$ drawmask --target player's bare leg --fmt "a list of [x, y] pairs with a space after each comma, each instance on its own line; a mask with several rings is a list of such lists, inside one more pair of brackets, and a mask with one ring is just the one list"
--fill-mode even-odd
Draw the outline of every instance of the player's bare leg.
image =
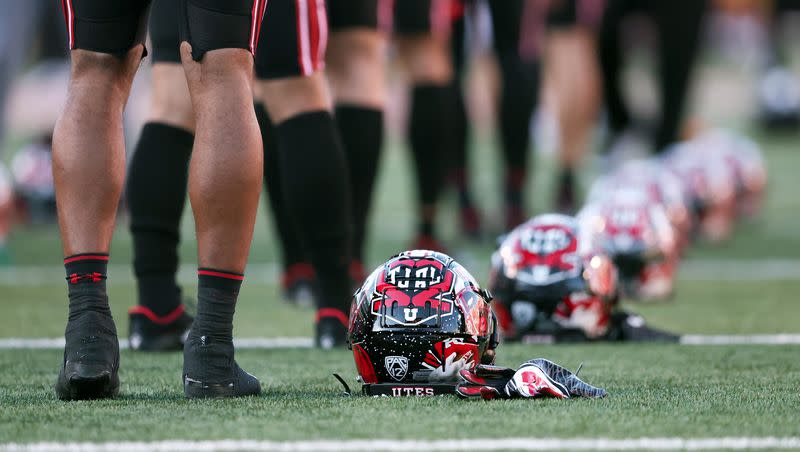
[[566, 213], [573, 213], [577, 206], [575, 180], [575, 171], [588, 149], [590, 136], [596, 121], [601, 100], [599, 71], [595, 54], [595, 40], [589, 31], [579, 26], [553, 30], [549, 33], [546, 46], [546, 67], [548, 83], [554, 91], [560, 130], [560, 139], [561, 147], [559, 155], [560, 171], [557, 190], [556, 210]]
[[53, 142], [53, 169], [59, 220], [69, 291], [69, 318], [65, 334], [66, 342], [64, 362], [55, 388], [60, 399], [80, 399], [115, 396], [118, 390], [119, 349], [115, 326], [111, 317], [105, 283], [108, 254], [124, 177], [125, 161], [122, 114], [143, 50], [142, 45], [136, 45], [121, 57], [78, 49], [72, 51], [72, 65], [67, 102], [55, 128]]
[[351, 278], [360, 283], [364, 278], [364, 246], [367, 234], [367, 226], [372, 197], [383, 141], [383, 113], [387, 96], [386, 79], [386, 38], [384, 33], [374, 29], [364, 27], [345, 29], [331, 34], [326, 55], [326, 71], [334, 99], [335, 116], [349, 168], [351, 190], [353, 227], [352, 248], [353, 261], [350, 271]]
[[255, 116], [252, 110], [251, 86], [252, 56], [244, 49], [221, 49], [209, 51], [199, 63], [190, 59], [188, 43], [183, 43], [181, 51], [185, 70], [196, 114], [196, 132], [189, 178], [189, 194], [195, 217], [198, 240], [198, 257], [200, 267], [216, 268], [238, 273], [244, 271], [251, 241], [262, 177], [262, 164], [261, 141]]
[[352, 292], [352, 284], [349, 276], [351, 223], [349, 178], [347, 165], [332, 115], [327, 83], [322, 72], [315, 72], [310, 75], [265, 79], [258, 82], [263, 101], [274, 124], [278, 145], [281, 180], [288, 214], [294, 221], [317, 274], [316, 308], [316, 345], [326, 348], [345, 344], [348, 307]]
[[57, 196], [58, 215], [64, 254], [68, 256], [80, 253], [99, 252], [107, 253], [115, 224], [115, 217], [123, 183], [125, 166], [122, 114], [143, 49], [139, 45], [122, 58], [78, 49], [72, 52], [72, 66], [68, 97], [64, 110], [55, 127], [53, 141], [53, 167]]
[[262, 179], [262, 144], [252, 104], [252, 84], [253, 57], [247, 50], [225, 48], [208, 51], [195, 61], [189, 43], [181, 43], [181, 55], [196, 116], [196, 131], [189, 180], [189, 193], [196, 224], [199, 266], [198, 313], [184, 348], [184, 389], [187, 397], [223, 397], [259, 394], [261, 385], [256, 378], [245, 372], [233, 361], [232, 320], [251, 242]]
[[453, 72], [449, 54], [449, 37], [432, 33], [426, 34], [401, 36], [396, 38], [397, 50], [407, 72], [412, 86], [412, 103], [409, 122], [409, 133], [410, 145], [413, 154], [419, 194], [419, 227], [414, 245], [415, 248], [438, 250], [443, 248], [435, 235], [435, 223], [438, 201], [445, 179], [445, 160], [449, 151], [453, 132], [449, 122], [452, 117], [452, 92], [451, 83]]

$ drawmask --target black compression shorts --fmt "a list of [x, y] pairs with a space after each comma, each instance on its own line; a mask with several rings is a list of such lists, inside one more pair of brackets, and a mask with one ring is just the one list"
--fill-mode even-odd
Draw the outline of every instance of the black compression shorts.
[[[68, 32], [70, 49], [81, 49], [121, 56], [136, 45], [143, 45], [147, 28], [146, 21], [152, 0], [61, 0]], [[238, 48], [247, 49], [254, 53], [267, 0], [172, 0], [179, 6], [178, 18], [181, 40], [189, 42], [192, 47], [192, 57], [199, 61], [207, 51], [225, 48]]]
[[267, 9], [259, 41], [255, 64], [256, 76], [260, 79], [274, 79], [310, 75], [323, 68], [328, 32], [328, 24], [324, 0], [270, 0], [267, 5]]
[[179, 11], [179, 4], [174, 0], [153, 0], [151, 8], [149, 23], [149, 31], [152, 50], [151, 55], [153, 63], [181, 63], [180, 52], [180, 42], [179, 21], [178, 17]]
[[377, 29], [379, 24], [379, 14], [381, 10], [391, 6], [389, 0], [327, 0], [328, 19], [331, 31], [342, 31], [348, 29], [358, 28]]
[[456, 0], [394, 0], [391, 29], [394, 34], [402, 36], [427, 35], [431, 34], [448, 36], [450, 34], [455, 12], [460, 3]]
[[551, 28], [570, 28], [576, 26], [583, 26], [592, 29], [598, 29], [605, 6], [605, 0], [552, 0], [549, 6], [547, 17], [547, 25]]

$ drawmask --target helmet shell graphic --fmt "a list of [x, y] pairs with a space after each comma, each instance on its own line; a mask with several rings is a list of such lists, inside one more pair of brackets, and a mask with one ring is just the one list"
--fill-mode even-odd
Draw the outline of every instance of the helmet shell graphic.
[[469, 272], [450, 257], [442, 253], [425, 250], [413, 250], [398, 254], [374, 270], [355, 294], [351, 307], [349, 329], [349, 340], [359, 375], [364, 383], [455, 382], [459, 370], [490, 360], [497, 344], [489, 293], [483, 289]]

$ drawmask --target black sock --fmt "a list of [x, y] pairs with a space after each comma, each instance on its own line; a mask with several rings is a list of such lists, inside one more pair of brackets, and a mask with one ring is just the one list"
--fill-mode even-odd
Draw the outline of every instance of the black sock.
[[195, 338], [207, 336], [217, 342], [228, 343], [232, 342], [233, 320], [236, 303], [241, 285], [244, 278], [242, 274], [207, 268], [199, 268], [198, 273], [198, 297], [197, 314], [192, 327], [191, 336]]
[[256, 102], [255, 107], [256, 116], [260, 127], [264, 149], [264, 181], [275, 226], [282, 252], [282, 263], [285, 270], [297, 264], [306, 265], [307, 259], [304, 248], [290, 213], [287, 209], [281, 177], [278, 143], [275, 128], [263, 104]]
[[[661, 2], [653, 2], [652, 11], [658, 28], [659, 40], [660, 73], [661, 117], [655, 140], [655, 152], [662, 152], [672, 143], [679, 140], [685, 103], [690, 85], [690, 80], [697, 54], [706, 7], [705, 2], [700, 1], [682, 0], [677, 7], [674, 3], [667, 7]], [[675, 34], [673, 30], [682, 30]]]
[[574, 169], [569, 167], [564, 167], [560, 169], [559, 186], [562, 190], [565, 189], [571, 189], [574, 187], [575, 179]]
[[318, 291], [317, 308], [333, 308], [348, 313], [351, 295], [351, 283], [349, 278], [351, 221], [349, 176], [345, 157], [333, 118], [328, 111], [314, 111], [300, 114], [276, 125], [280, 156], [280, 163], [285, 200], [295, 223], [307, 248], [312, 263], [316, 270]]
[[106, 289], [107, 267], [109, 257], [107, 253], [83, 253], [65, 257], [64, 263], [68, 285], [69, 309], [69, 320], [73, 320], [82, 314], [91, 311], [111, 316]]
[[151, 310], [158, 316], [163, 316], [173, 311], [181, 304], [181, 292], [176, 281], [178, 265], [178, 247], [180, 239], [180, 222], [186, 199], [189, 162], [194, 138], [193, 134], [183, 129], [160, 123], [148, 123], [144, 127], [131, 162], [127, 184], [127, 197], [130, 213], [130, 229], [132, 234], [134, 250], [134, 271], [138, 282], [139, 304]]
[[530, 140], [530, 122], [532, 111], [537, 101], [539, 64], [521, 61], [517, 52], [510, 52], [501, 57], [501, 64], [503, 84], [502, 93], [500, 100], [499, 117], [501, 146], [507, 171], [506, 186], [506, 200], [509, 205], [521, 208], [523, 204], [522, 189], [527, 175], [528, 157], [528, 152]]
[[505, 202], [507, 207], [522, 208], [522, 194], [527, 173], [526, 168], [510, 167], [505, 170]]
[[463, 95], [460, 88], [460, 80], [456, 79], [456, 83], [453, 87], [454, 99], [453, 132], [452, 155], [446, 157], [452, 164], [449, 173], [458, 194], [460, 207], [464, 208], [472, 206], [472, 199], [468, 184], [468, 132], [469, 128], [467, 115]]
[[[446, 156], [451, 153], [452, 139], [453, 102], [452, 97], [453, 91], [451, 85], [417, 85], [413, 88], [409, 127], [409, 137], [417, 181], [419, 202], [423, 209], [435, 209], [445, 179], [443, 175], [446, 168]], [[421, 218], [420, 234], [424, 231], [433, 231], [433, 218]]]
[[348, 165], [352, 198], [353, 231], [352, 240], [352, 248], [353, 258], [359, 262], [363, 262], [363, 251], [366, 238], [366, 227], [368, 220], [373, 191], [383, 142], [383, 114], [382, 110], [361, 106], [340, 104], [336, 106], [335, 115]]
[[575, 213], [576, 206], [575, 174], [574, 169], [569, 167], [562, 167], [559, 174], [556, 196], [556, 205], [555, 207], [558, 212], [571, 215]]
[[[621, 78], [623, 66], [623, 61], [620, 37], [623, 19], [628, 16], [632, 7], [632, 2], [624, 1], [610, 1], [604, 11], [598, 39], [598, 53], [601, 73], [602, 91], [604, 93], [606, 113], [612, 138], [625, 130], [631, 122], [631, 116], [622, 93]], [[609, 147], [604, 147], [604, 152], [608, 152]]]

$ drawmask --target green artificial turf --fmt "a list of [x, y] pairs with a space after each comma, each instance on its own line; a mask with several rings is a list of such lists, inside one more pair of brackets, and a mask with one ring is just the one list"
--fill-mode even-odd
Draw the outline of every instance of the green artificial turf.
[[[121, 395], [117, 400], [65, 403], [56, 400], [52, 390], [61, 356], [60, 350], [0, 350], [0, 442], [146, 440], [171, 439], [248, 439], [383, 438], [426, 439], [527, 436], [546, 437], [648, 437], [800, 436], [800, 348], [796, 346], [743, 346], [617, 345], [532, 346], [502, 344], [498, 353], [500, 364], [516, 365], [526, 359], [543, 356], [572, 368], [585, 361], [581, 377], [610, 390], [607, 400], [531, 400], [468, 402], [446, 397], [412, 399], [344, 398], [331, 372], [354, 378], [353, 358], [344, 350], [329, 352], [307, 349], [241, 350], [236, 354], [240, 364], [263, 380], [264, 396], [241, 400], [184, 401], [180, 384], [181, 354], [122, 354]], [[672, 302], [648, 305], [625, 303], [626, 308], [641, 313], [654, 326], [685, 334], [753, 334], [800, 333], [800, 281], [790, 278], [760, 281], [753, 278], [700, 279], [684, 273]], [[745, 260], [757, 268], [761, 259], [800, 259], [800, 199], [797, 195], [796, 174], [800, 161], [796, 138], [758, 136], [769, 161], [770, 187], [762, 218], [739, 226], [732, 240], [722, 245], [699, 243], [686, 256], [696, 262], [724, 262], [731, 259]], [[66, 288], [60, 272], [60, 246], [54, 226], [15, 231], [8, 246], [14, 261], [32, 273], [22, 281], [4, 279], [0, 286], [0, 337], [57, 337], [62, 335], [66, 316]], [[413, 231], [413, 193], [407, 155], [395, 145], [385, 155], [373, 216], [368, 265], [375, 265], [407, 245]], [[238, 337], [311, 336], [313, 312], [283, 303], [275, 275], [248, 273], [238, 304], [235, 333]], [[484, 209], [488, 230], [482, 243], [471, 243], [459, 237], [451, 196], [445, 203], [439, 223], [453, 255], [485, 283], [493, 238], [501, 222], [496, 155], [487, 142], [475, 148], [475, 193]], [[121, 336], [127, 333], [126, 309], [136, 301], [130, 272], [131, 248], [125, 217], [121, 217], [112, 252], [113, 269], [108, 285]], [[250, 259], [255, 264], [276, 263], [280, 256], [270, 225], [261, 212]], [[539, 159], [536, 178], [528, 193], [536, 212], [545, 211], [550, 199], [553, 161]], [[187, 213], [183, 226], [182, 261], [192, 267], [196, 257], [191, 218]], [[196, 290], [191, 282], [183, 288], [189, 298]], [[36, 274], [48, 275], [39, 282], [30, 278]]]
[[115, 400], [64, 403], [55, 399], [52, 389], [61, 352], [55, 351], [4, 351], [0, 356], [0, 441], [90, 441], [182, 439], [251, 439], [302, 440], [318, 438], [387, 438], [424, 439], [525, 436], [590, 437], [658, 437], [789, 436], [798, 434], [797, 417], [800, 410], [800, 368], [796, 347], [782, 346], [715, 347], [662, 345], [529, 346], [511, 345], [503, 347], [501, 362], [510, 365], [541, 355], [575, 368], [580, 362], [585, 362], [581, 376], [589, 382], [606, 387], [611, 395], [606, 399], [482, 401], [463, 401], [452, 396], [400, 399], [340, 396], [341, 389], [330, 373], [354, 376], [351, 358], [346, 351], [327, 352], [308, 350], [239, 351], [238, 361], [263, 380], [265, 392], [261, 397], [236, 400], [187, 401], [182, 398], [179, 354], [144, 355], [127, 352], [122, 354], [121, 395]]

